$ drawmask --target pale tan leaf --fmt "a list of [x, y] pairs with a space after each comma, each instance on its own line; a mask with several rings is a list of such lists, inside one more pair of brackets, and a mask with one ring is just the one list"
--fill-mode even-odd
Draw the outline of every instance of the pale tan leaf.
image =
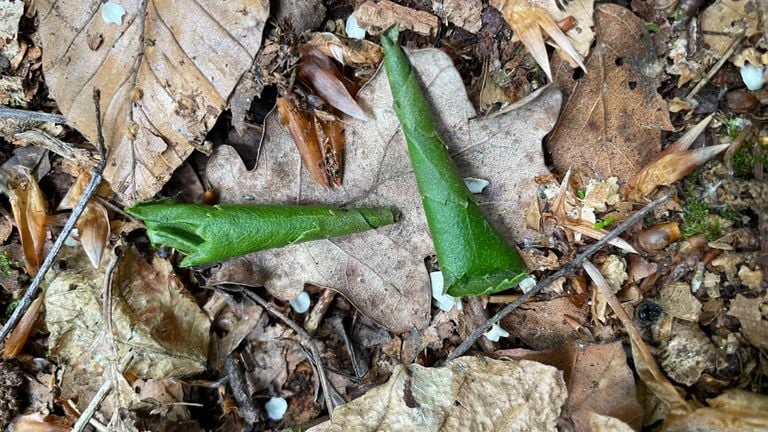
[[62, 378], [62, 397], [76, 400], [84, 407], [100, 385], [111, 365], [131, 351], [134, 357], [125, 372], [144, 379], [185, 376], [206, 370], [210, 323], [207, 317], [176, 278], [170, 263], [157, 257], [149, 264], [134, 248], [126, 246], [113, 277], [112, 290], [112, 337], [106, 334], [102, 306], [105, 265], [99, 269], [94, 268], [81, 248], [64, 247], [61, 258], [67, 260], [67, 268], [59, 273], [50, 275], [45, 298], [46, 324], [50, 332], [49, 355], [68, 366]]
[[79, 240], [91, 263], [97, 269], [100, 263], [103, 252], [109, 240], [110, 234], [110, 223], [108, 213], [105, 207], [97, 202], [91, 201], [87, 205], [83, 213], [78, 220], [77, 225]]
[[[376, 120], [367, 122], [350, 119], [346, 125], [346, 162], [344, 183], [341, 187], [328, 190], [314, 183], [302, 164], [289, 131], [272, 116], [268, 117], [259, 165], [249, 172], [233, 148], [226, 146], [217, 147], [209, 162], [206, 175], [224, 203], [262, 202], [395, 207], [403, 215], [399, 223], [374, 231], [257, 253], [225, 263], [220, 271], [229, 281], [267, 287], [272, 294], [287, 301], [296, 297], [307, 283], [334, 289], [346, 296], [363, 313], [392, 331], [399, 332], [425, 327], [429, 320], [431, 298], [429, 280], [424, 258], [434, 253], [405, 142], [393, 109], [389, 86], [383, 68], [358, 95], [358, 100]], [[530, 235], [525, 226], [526, 211], [538, 188], [534, 177], [548, 174], [540, 144], [542, 138], [553, 125], [559, 109], [560, 92], [549, 86], [496, 117], [479, 119], [467, 96], [460, 76], [447, 55], [437, 50], [424, 50], [411, 53], [411, 60], [427, 91], [439, 124], [444, 125], [443, 135], [462, 176], [488, 179], [491, 183], [477, 199], [494, 224], [510, 242], [520, 241]], [[214, 271], [212, 283], [219, 279]]]
[[672, 130], [666, 103], [657, 92], [662, 66], [658, 61], [643, 21], [625, 8], [611, 4], [603, 4], [596, 8], [595, 16], [597, 43], [587, 62], [588, 74], [575, 81], [571, 74], [558, 74], [557, 83], [564, 89], [573, 89], [564, 106], [558, 124], [547, 143], [555, 167], [562, 172], [574, 166], [585, 179], [617, 177], [620, 183], [629, 181], [661, 151], [661, 130]]
[[708, 400], [709, 407], [701, 408], [683, 417], [667, 423], [664, 431], [669, 432], [710, 431], [726, 432], [761, 431], [768, 430], [768, 399], [766, 395], [758, 394], [739, 389], [729, 389], [716, 398]]
[[[117, 193], [127, 202], [148, 198], [155, 194], [196, 146], [202, 147], [203, 139], [227, 104], [227, 100], [242, 74], [249, 69], [260, 46], [263, 28], [269, 13], [269, 1], [263, 0], [210, 1], [128, 0], [119, 3], [126, 11], [121, 25], [106, 22], [101, 16], [102, 0], [42, 0], [37, 3], [42, 41], [44, 46], [43, 68], [50, 91], [68, 120], [94, 144], [97, 140], [95, 115], [92, 100], [92, 88], [100, 88], [105, 140], [109, 153], [105, 176]], [[94, 52], [88, 44], [89, 35], [102, 35], [103, 43]]]
[[328, 432], [352, 431], [369, 432], [386, 430], [451, 431], [466, 431], [555, 430], [556, 421], [567, 394], [561, 372], [553, 367], [525, 360], [495, 360], [478, 357], [463, 357], [455, 360], [440, 368], [428, 368], [415, 364], [395, 369], [388, 382], [369, 391], [363, 396], [336, 409]]
[[589, 414], [589, 427], [592, 432], [632, 432], [636, 430], [624, 422], [616, 418], [608, 416], [601, 415], [593, 412]]

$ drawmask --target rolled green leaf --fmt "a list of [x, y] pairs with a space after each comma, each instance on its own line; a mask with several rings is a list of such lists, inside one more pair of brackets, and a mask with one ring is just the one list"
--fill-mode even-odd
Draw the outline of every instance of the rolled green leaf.
[[449, 154], [446, 146], [439, 134], [437, 126], [424, 93], [407, 57], [397, 41], [399, 32], [398, 27], [391, 27], [381, 37], [384, 54], [384, 62], [393, 96], [394, 108], [403, 129], [431, 235], [445, 283], [447, 293], [454, 296], [478, 295], [501, 291], [515, 286], [528, 275], [524, 263], [515, 249], [507, 243], [488, 221], [472, 197]]
[[125, 210], [130, 214], [143, 220], [147, 228], [149, 239], [154, 246], [165, 246], [174, 248], [188, 255], [180, 262], [183, 267], [205, 264], [235, 257], [258, 251], [314, 240], [325, 239], [368, 230], [394, 223], [397, 218], [392, 209], [382, 208], [341, 209], [332, 207], [312, 206], [249, 205], [219, 205], [213, 206], [173, 203], [166, 201], [156, 201], [139, 204]]

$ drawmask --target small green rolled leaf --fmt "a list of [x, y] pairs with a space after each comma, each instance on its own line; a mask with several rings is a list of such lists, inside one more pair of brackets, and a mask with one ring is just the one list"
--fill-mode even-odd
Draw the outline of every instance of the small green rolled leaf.
[[154, 246], [165, 246], [174, 248], [188, 255], [181, 261], [181, 266], [187, 267], [220, 261], [258, 251], [314, 240], [325, 239], [368, 230], [396, 222], [397, 216], [391, 209], [382, 208], [341, 209], [332, 207], [312, 206], [251, 205], [219, 205], [213, 206], [173, 203], [166, 201], [156, 201], [139, 204], [125, 211], [145, 222], [150, 240]]
[[425, 95], [408, 59], [397, 41], [399, 30], [393, 26], [382, 35], [381, 40], [384, 52], [384, 62], [394, 100], [394, 107], [403, 129], [431, 235], [444, 279], [447, 293], [453, 296], [479, 295], [501, 291], [512, 287], [527, 276], [527, 270], [517, 251], [509, 245], [486, 219], [479, 207], [473, 199], [448, 152], [447, 148], [440, 135]]

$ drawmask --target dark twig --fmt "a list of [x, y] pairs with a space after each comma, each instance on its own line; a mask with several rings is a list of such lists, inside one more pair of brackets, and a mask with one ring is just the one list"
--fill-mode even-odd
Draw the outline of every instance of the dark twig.
[[639, 210], [600, 240], [589, 247], [565, 266], [541, 281], [533, 288], [519, 297], [515, 302], [511, 303], [498, 312], [479, 327], [447, 357], [447, 361], [453, 360], [468, 351], [480, 337], [492, 327], [494, 323], [498, 322], [544, 288], [562, 277], [570, 274], [580, 268], [582, 264], [611, 240], [642, 219], [650, 212], [670, 199], [671, 195], [666, 195], [648, 204], [643, 208]]
[[95, 192], [103, 177], [103, 170], [106, 163], [106, 153], [101, 121], [100, 98], [100, 93], [98, 89], [94, 89], [93, 98], [97, 121], [98, 143], [97, 147], [100, 155], [100, 161], [92, 172], [92, 176], [83, 194], [73, 209], [61, 232], [20, 301], [11, 316], [0, 331], [0, 343], [4, 342], [6, 337], [13, 329], [39, 293], [41, 283], [45, 275], [52, 265], [57, 255], [63, 246], [65, 241], [75, 226], [78, 219], [85, 209], [88, 202]]
[[0, 118], [10, 118], [24, 120], [57, 123], [67, 123], [66, 117], [62, 115], [43, 112], [23, 110], [0, 106]]
[[295, 332], [303, 341], [309, 349], [311, 354], [310, 360], [313, 362], [318, 374], [319, 381], [323, 390], [324, 398], [329, 415], [332, 420], [333, 412], [335, 406], [332, 400], [332, 395], [328, 381], [326, 377], [319, 350], [316, 345], [312, 337], [302, 328], [272, 305], [251, 291], [235, 285], [220, 285], [220, 287], [232, 292], [240, 292], [253, 301], [261, 306], [271, 314], [275, 316]]

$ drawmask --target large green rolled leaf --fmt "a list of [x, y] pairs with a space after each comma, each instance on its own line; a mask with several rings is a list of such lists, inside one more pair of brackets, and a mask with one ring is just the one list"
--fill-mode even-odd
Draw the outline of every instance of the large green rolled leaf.
[[476, 295], [501, 291], [514, 286], [527, 275], [527, 270], [516, 250], [506, 242], [488, 221], [466, 187], [442, 139], [421, 86], [404, 52], [397, 42], [399, 32], [396, 26], [383, 33], [381, 40], [384, 51], [384, 62], [394, 100], [394, 107], [403, 129], [428, 224], [448, 293], [455, 296]]
[[209, 263], [239, 256], [258, 251], [314, 240], [325, 239], [368, 230], [394, 223], [397, 219], [394, 212], [387, 208], [371, 208], [345, 209], [317, 206], [247, 205], [222, 205], [212, 206], [172, 203], [165, 201], [155, 201], [140, 204], [125, 210], [130, 214], [143, 220], [146, 226], [150, 240], [154, 246], [168, 246], [187, 254], [180, 264], [185, 267]]

